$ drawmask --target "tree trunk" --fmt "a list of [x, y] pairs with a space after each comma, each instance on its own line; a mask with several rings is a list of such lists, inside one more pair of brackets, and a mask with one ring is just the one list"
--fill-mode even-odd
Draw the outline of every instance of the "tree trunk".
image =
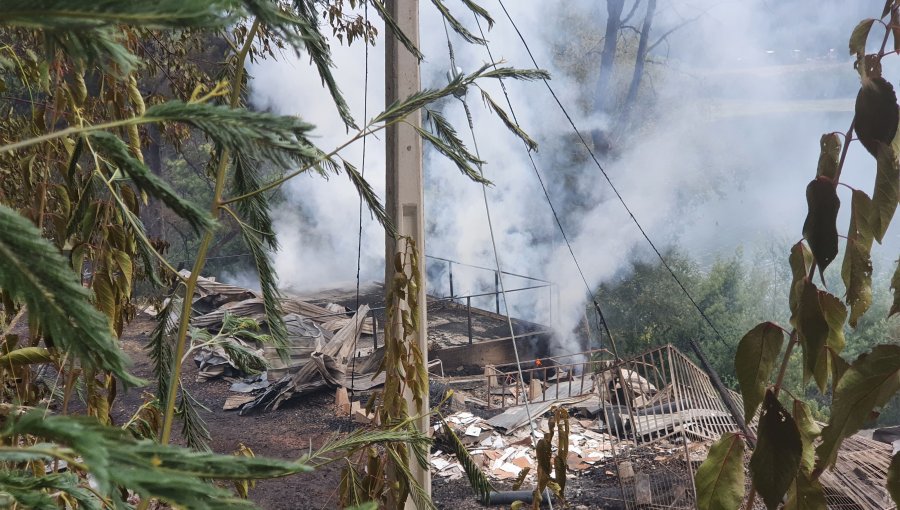
[[[607, 0], [607, 20], [601, 59], [600, 68], [595, 90], [595, 110], [604, 114], [609, 114], [612, 101], [610, 88], [610, 82], [615, 69], [615, 64], [617, 49], [618, 35], [622, 22], [622, 13], [624, 8], [625, 0]], [[606, 153], [609, 148], [608, 136], [605, 130], [597, 129], [591, 132], [595, 150], [601, 153]]]
[[641, 83], [645, 65], [648, 45], [654, 15], [657, 4], [657, 0], [648, 0], [647, 9], [640, 34], [633, 75], [626, 97], [623, 111], [622, 126], [628, 123], [630, 115], [633, 111]]

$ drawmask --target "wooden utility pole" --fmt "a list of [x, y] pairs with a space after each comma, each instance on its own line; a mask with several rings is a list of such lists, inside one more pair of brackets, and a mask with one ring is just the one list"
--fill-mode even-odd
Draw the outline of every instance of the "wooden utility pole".
[[[424, 205], [421, 138], [412, 126], [421, 126], [421, 113], [417, 111], [408, 116], [405, 123], [397, 123], [386, 129], [386, 209], [400, 236], [409, 236], [414, 241], [416, 251], [420, 261], [418, 279], [421, 283], [418, 296], [420, 329], [417, 333], [418, 346], [427, 365], [426, 299], [424, 270], [425, 256], [424, 229]], [[420, 91], [419, 60], [396, 39], [387, 33], [386, 38], [386, 65], [385, 70], [386, 106]], [[399, 28], [415, 46], [419, 47], [419, 17], [418, 0], [387, 0], [387, 10]], [[430, 497], [431, 491], [430, 465], [422, 468], [411, 453], [409, 460], [409, 467], [414, 477]], [[395, 270], [393, 263], [396, 254], [404, 248], [387, 234], [385, 285], [390, 286]], [[417, 409], [409, 394], [405, 395], [410, 415], [423, 414], [429, 407], [428, 392], [426, 387], [422, 409]], [[426, 416], [415, 424], [420, 432], [427, 433], [429, 429], [429, 420]], [[415, 508], [411, 501], [406, 502], [406, 508]]]

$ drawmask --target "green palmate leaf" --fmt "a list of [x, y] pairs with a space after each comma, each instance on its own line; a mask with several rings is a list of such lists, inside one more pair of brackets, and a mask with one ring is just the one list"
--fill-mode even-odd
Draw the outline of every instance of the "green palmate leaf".
[[5, 424], [1, 434], [4, 439], [17, 435], [29, 435], [60, 445], [44, 444], [21, 448], [16, 452], [0, 451], [0, 461], [30, 453], [40, 457], [81, 457], [81, 462], [92, 476], [98, 491], [113, 501], [119, 501], [119, 486], [131, 488], [143, 498], [155, 497], [178, 507], [204, 510], [252, 508], [249, 503], [234, 496], [229, 492], [205, 481], [206, 479], [229, 480], [273, 478], [312, 470], [311, 466], [301, 463], [255, 457], [240, 457], [199, 452], [159, 444], [151, 440], [137, 440], [120, 428], [103, 426], [95, 420], [87, 417], [46, 416], [36, 411], [19, 416]]
[[390, 235], [396, 232], [395, 227], [386, 212], [384, 206], [373, 189], [370, 184], [350, 162], [343, 161], [344, 170], [368, 208], [379, 222]]
[[89, 2], [72, 2], [68, 0], [5, 0], [0, 24], [59, 30], [123, 25], [138, 25], [150, 28], [183, 27], [220, 27], [226, 24], [229, 18], [223, 19], [225, 12], [237, 6], [238, 2], [231, 0], [161, 0], [148, 4], [137, 3], [126, 0], [100, 0]]
[[900, 312], [900, 258], [897, 262], [897, 267], [892, 277], [890, 287], [894, 294], [893, 302], [888, 315], [889, 317]]
[[[257, 232], [264, 244], [271, 250], [278, 250], [278, 243], [275, 235], [270, 212], [269, 199], [263, 194], [256, 194], [237, 202], [236, 207], [242, 218], [253, 230]], [[259, 174], [259, 162], [252, 160], [245, 154], [237, 154], [233, 160], [234, 173], [232, 184], [232, 192], [234, 196], [243, 196], [259, 189], [262, 184]]]
[[25, 303], [31, 318], [41, 324], [47, 336], [53, 339], [54, 345], [76, 357], [83, 365], [110, 371], [128, 385], [135, 385], [141, 381], [126, 372], [127, 359], [112, 335], [107, 318], [91, 306], [89, 293], [81, 284], [78, 277], [69, 268], [68, 263], [55, 247], [42, 237], [40, 231], [24, 218], [4, 205], [0, 205], [0, 287], [14, 299]]
[[900, 453], [896, 453], [892, 458], [887, 475], [887, 488], [890, 495], [895, 504], [900, 505]]
[[732, 510], [739, 508], [744, 495], [745, 483], [744, 467], [743, 462], [744, 442], [741, 436], [731, 431], [722, 435], [719, 441], [712, 445], [705, 461], [700, 465], [694, 478], [696, 486], [697, 504], [698, 510]]
[[441, 15], [454, 31], [462, 37], [467, 42], [475, 44], [485, 44], [484, 39], [476, 36], [463, 26], [452, 14], [446, 6], [441, 0], [431, 0], [433, 5], [437, 8]]
[[151, 334], [147, 349], [153, 365], [153, 373], [157, 375], [157, 401], [162, 402], [167, 402], [169, 377], [174, 357], [175, 338], [178, 328], [179, 314], [183, 301], [174, 291], [157, 314], [157, 322]]
[[801, 461], [801, 471], [808, 474], [813, 471], [815, 460], [815, 453], [814, 440], [821, 434], [821, 430], [819, 426], [813, 418], [808, 407], [804, 402], [795, 399], [793, 405], [793, 416], [800, 432], [803, 447]]
[[419, 127], [415, 127], [416, 130], [424, 140], [428, 141], [435, 149], [454, 163], [463, 175], [478, 183], [490, 184], [475, 167], [472, 166], [472, 162], [468, 161], [465, 155], [460, 153], [433, 134]]
[[892, 85], [881, 76], [870, 76], [863, 79], [855, 104], [854, 129], [861, 143], [873, 157], [878, 158], [880, 149], [884, 145], [890, 145], [896, 135], [900, 116], [898, 112], [897, 99]]
[[870, 352], [859, 357], [841, 377], [834, 392], [831, 410], [831, 418], [822, 433], [822, 441], [817, 450], [818, 461], [816, 468], [819, 472], [833, 464], [842, 440], [858, 431], [868, 419], [874, 409], [884, 405], [900, 387], [900, 346], [890, 345], [878, 345]]
[[284, 314], [281, 303], [281, 294], [277, 287], [277, 277], [273, 268], [269, 254], [265, 249], [263, 237], [250, 226], [242, 222], [238, 222], [242, 237], [252, 256], [260, 283], [260, 288], [263, 298], [266, 320], [273, 343], [278, 350], [280, 356], [286, 361], [288, 354], [285, 348], [287, 344], [287, 330], [283, 318]]
[[183, 218], [193, 227], [196, 232], [201, 232], [213, 226], [214, 222], [208, 212], [202, 210], [194, 204], [180, 197], [167, 183], [151, 172], [145, 164], [133, 156], [129, 148], [121, 139], [110, 133], [103, 131], [91, 133], [90, 137], [98, 152], [109, 162], [129, 176], [139, 189], [160, 200], [179, 216]]
[[487, 10], [482, 7], [476, 3], [472, 0], [462, 0], [462, 3], [476, 16], [476, 20], [479, 17], [483, 19], [487, 22], [489, 29], [493, 27], [494, 21]]
[[469, 151], [462, 140], [459, 137], [455, 129], [445, 117], [438, 112], [430, 109], [425, 109], [426, 119], [430, 124], [432, 133], [447, 145], [451, 147], [468, 161], [477, 165], [485, 162], [480, 159]]
[[40, 347], [25, 347], [13, 350], [6, 354], [0, 356], [0, 368], [12, 368], [26, 365], [47, 363], [51, 361], [52, 357], [50, 353], [47, 349]]
[[813, 479], [808, 473], [802, 471], [798, 473], [790, 487], [787, 500], [782, 510], [825, 510], [827, 506], [823, 487], [817, 479]]
[[220, 146], [228, 149], [235, 154], [246, 154], [250, 160], [266, 160], [281, 168], [293, 167], [298, 161], [311, 163], [319, 160], [321, 153], [306, 137], [314, 127], [293, 116], [281, 116], [263, 112], [255, 112], [240, 108], [233, 108], [205, 103], [185, 103], [178, 101], [171, 101], [147, 108], [143, 121], [148, 122], [182, 122], [193, 126], [203, 131]]
[[483, 472], [468, 452], [465, 447], [447, 423], [442, 420], [444, 433], [449, 440], [452, 449], [454, 454], [460, 462], [472, 488], [475, 492], [478, 499], [486, 505], [489, 500], [490, 494], [494, 489], [492, 485]]
[[773, 510], [778, 507], [798, 472], [803, 448], [800, 433], [794, 420], [785, 408], [780, 403], [774, 393], [767, 391], [758, 428], [758, 442], [753, 452], [749, 465], [754, 486], [762, 497], [768, 509]]
[[537, 151], [538, 145], [530, 136], [519, 127], [519, 125], [510, 118], [506, 111], [495, 102], [486, 91], [481, 90], [482, 98], [489, 110], [495, 113], [509, 130], [523, 141], [527, 147], [529, 151]]
[[208, 445], [211, 439], [211, 435], [205, 422], [198, 412], [198, 407], [208, 412], [210, 411], [188, 393], [182, 386], [181, 393], [181, 398], [178, 404], [176, 411], [177, 416], [181, 419], [182, 425], [182, 429], [181, 433], [187, 446], [195, 450], [208, 452], [211, 451]]
[[851, 35], [849, 43], [849, 53], [852, 55], [861, 55], [865, 54], [865, 48], [867, 39], [872, 26], [875, 21], [874, 19], [865, 19], [858, 24], [854, 29]]
[[871, 227], [876, 240], [881, 244], [893, 217], [900, 199], [900, 163], [894, 149], [889, 145], [884, 144], [880, 146], [877, 156], [877, 171], [874, 190], [872, 196], [872, 206]]
[[806, 189], [806, 195], [808, 207], [808, 213], [803, 226], [803, 234], [809, 244], [817, 266], [824, 281], [823, 271], [834, 259], [838, 252], [838, 236], [836, 224], [840, 203], [832, 180], [824, 176], [820, 176], [810, 182]]
[[370, 5], [374, 7], [379, 16], [384, 21], [385, 25], [395, 38], [412, 54], [419, 60], [425, 59], [421, 52], [403, 31], [399, 27], [388, 11], [386, 6], [383, 0], [368, 0]]
[[846, 289], [846, 302], [851, 308], [849, 324], [855, 328], [858, 320], [868, 309], [872, 302], [872, 265], [870, 252], [873, 240], [873, 233], [870, 221], [872, 217], [872, 200], [863, 192], [855, 189], [852, 196], [850, 221], [847, 239], [847, 249], [845, 254], [841, 273]]
[[79, 486], [79, 480], [77, 476], [71, 473], [53, 473], [36, 476], [32, 472], [16, 471], [0, 471], [0, 504], [5, 508], [11, 508], [13, 504], [8, 504], [2, 499], [6, 494], [22, 507], [37, 510], [56, 510], [60, 508], [55, 498], [51, 498], [48, 492], [65, 494], [78, 503], [80, 509], [89, 510], [99, 510], [103, 508], [102, 502], [91, 492], [85, 488]]
[[327, 88], [345, 125], [351, 128], [357, 128], [348, 106], [331, 72], [334, 65], [327, 40], [319, 30], [317, 20], [315, 16], [315, 0], [294, 0], [294, 5], [298, 12], [297, 16], [287, 15], [279, 8], [278, 4], [267, 0], [243, 0], [251, 12], [264, 23], [269, 30], [273, 30], [297, 49], [303, 47], [316, 67], [320, 77]]
[[801, 241], [792, 246], [790, 253], [789, 262], [792, 272], [792, 277], [791, 290], [789, 296], [789, 304], [792, 315], [791, 318], [791, 324], [796, 326], [797, 313], [801, 295], [805, 284], [804, 281], [807, 278], [814, 263], [814, 257], [808, 247]]
[[784, 342], [784, 334], [782, 329], [774, 323], [766, 322], [756, 326], [741, 339], [735, 357], [735, 372], [740, 384], [744, 405], [745, 417], [748, 421], [752, 420], [760, 403], [763, 399], [768, 381]]
[[829, 133], [822, 136], [820, 140], [820, 155], [817, 170], [817, 176], [825, 176], [832, 180], [836, 178], [842, 144], [840, 136], [835, 133]]

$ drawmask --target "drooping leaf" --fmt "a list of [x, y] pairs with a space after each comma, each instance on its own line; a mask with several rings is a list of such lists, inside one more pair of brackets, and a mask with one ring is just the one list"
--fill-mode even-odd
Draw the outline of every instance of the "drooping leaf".
[[872, 76], [863, 78], [861, 87], [858, 93], [855, 106], [854, 129], [861, 143], [873, 157], [878, 158], [878, 154], [880, 145], [890, 145], [896, 134], [900, 118], [895, 91], [892, 85], [881, 76]]
[[491, 492], [494, 488], [484, 473], [471, 456], [465, 447], [447, 423], [442, 421], [444, 434], [449, 441], [452, 451], [462, 466], [472, 488], [476, 495], [478, 500], [485, 504], [489, 501]]
[[744, 495], [745, 485], [745, 478], [743, 461], [744, 447], [744, 442], [741, 436], [731, 431], [722, 435], [721, 439], [711, 446], [706, 460], [698, 467], [695, 480], [698, 510], [732, 510], [739, 508]]
[[859, 190], [854, 190], [852, 196], [850, 221], [847, 238], [847, 247], [842, 267], [841, 275], [846, 288], [846, 303], [851, 307], [850, 320], [850, 326], [856, 327], [858, 319], [867, 311], [872, 302], [872, 265], [870, 253], [873, 240], [873, 234], [870, 222], [872, 215], [872, 202], [866, 194]]
[[25, 365], [48, 363], [52, 360], [52, 356], [48, 350], [42, 347], [22, 347], [11, 351], [4, 355], [0, 356], [0, 369], [7, 368], [13, 368]]
[[473, 34], [454, 17], [447, 6], [440, 0], [431, 0], [433, 5], [437, 8], [441, 15], [454, 31], [462, 37], [466, 41], [473, 44], [485, 44], [485, 41], [481, 38]]
[[852, 55], [863, 55], [865, 52], [866, 43], [870, 31], [875, 19], [864, 19], [854, 29], [851, 35], [849, 43], [849, 53]]
[[767, 322], [757, 325], [740, 340], [735, 357], [735, 370], [741, 389], [744, 405], [744, 414], [745, 420], [751, 421], [763, 399], [768, 381], [784, 342], [784, 334], [781, 328], [773, 323]]
[[792, 272], [792, 278], [791, 289], [789, 295], [789, 305], [791, 312], [791, 324], [796, 326], [797, 311], [804, 285], [804, 280], [807, 278], [814, 263], [814, 258], [809, 248], [801, 241], [791, 247], [789, 262]]
[[836, 178], [839, 161], [842, 145], [840, 136], [835, 133], [823, 134], [820, 140], [820, 153], [817, 170], [817, 176], [825, 176], [832, 180]]
[[0, 287], [14, 299], [25, 302], [31, 317], [39, 322], [58, 347], [79, 359], [84, 365], [110, 371], [127, 384], [134, 385], [141, 381], [126, 372], [127, 358], [112, 336], [106, 317], [91, 305], [89, 293], [81, 284], [80, 280], [57, 249], [41, 236], [41, 232], [27, 220], [5, 205], [0, 204]]
[[884, 405], [900, 387], [900, 346], [892, 345], [878, 345], [870, 353], [860, 356], [840, 378], [834, 393], [828, 425], [823, 430], [821, 443], [816, 450], [818, 458], [816, 469], [821, 470], [833, 465], [842, 440], [858, 431], [867, 420], [874, 409]]
[[800, 344], [803, 348], [804, 368], [804, 380], [808, 380], [809, 376], [815, 373], [819, 357], [827, 343], [829, 332], [829, 326], [824, 315], [819, 298], [819, 291], [809, 279], [804, 279], [798, 307], [796, 327]]
[[794, 420], [790, 414], [780, 403], [772, 391], [767, 391], [758, 428], [758, 440], [749, 464], [753, 483], [769, 510], [777, 509], [798, 472], [803, 448], [800, 433]]
[[872, 214], [870, 222], [875, 239], [881, 244], [893, 217], [900, 199], [900, 162], [895, 151], [891, 145], [880, 145], [877, 155], [877, 170], [874, 190], [872, 196]]
[[830, 363], [832, 371], [832, 395], [836, 391], [839, 381], [850, 367], [850, 365], [841, 355], [829, 352]]
[[807, 404], [802, 401], [795, 399], [793, 405], [793, 416], [801, 436], [803, 451], [801, 459], [801, 471], [808, 474], [813, 471], [815, 460], [815, 450], [814, 441], [821, 433], [821, 429], [817, 423], [813, 418]]
[[[128, 487], [143, 497], [155, 497], [179, 507], [203, 510], [253, 508], [249, 503], [236, 497], [228, 491], [209, 483], [207, 479], [229, 480], [270, 478], [311, 471], [311, 467], [303, 463], [257, 457], [240, 457], [199, 452], [160, 444], [152, 440], [138, 440], [121, 428], [105, 426], [90, 417], [44, 416], [44, 412], [36, 411], [19, 416], [5, 423], [0, 436], [6, 439], [15, 435], [29, 434], [43, 441], [58, 444], [69, 457], [80, 456], [100, 492], [109, 496], [118, 492], [118, 486]], [[47, 458], [47, 448], [39, 446], [32, 448], [35, 458]], [[0, 452], [0, 460], [8, 460], [6, 452]]]
[[887, 488], [890, 495], [895, 504], [900, 505], [900, 452], [893, 455], [887, 474]]
[[824, 281], [823, 271], [834, 259], [838, 252], [838, 236], [836, 223], [840, 204], [833, 181], [826, 177], [818, 177], [810, 182], [806, 189], [806, 195], [808, 207], [808, 213], [803, 226], [803, 234], [807, 241], [814, 257], [820, 273]]
[[883, 18], [889, 14], [893, 5], [895, 2], [895, 0], [886, 0], [882, 15], [881, 17]]
[[3, 499], [6, 494], [22, 507], [37, 510], [56, 510], [60, 508], [55, 499], [50, 496], [49, 492], [65, 494], [78, 503], [78, 508], [86, 510], [101, 510], [103, 506], [100, 501], [92, 492], [80, 486], [78, 477], [72, 473], [51, 473], [35, 476], [32, 472], [0, 470], [0, 485], [3, 489], [0, 499], [0, 505], [13, 505]]
[[795, 478], [788, 493], [788, 498], [782, 510], [825, 510], [827, 506], [823, 487], [817, 479], [813, 479], [810, 474], [801, 470]]
[[496, 114], [507, 128], [510, 131], [524, 142], [529, 151], [537, 151], [538, 145], [507, 113], [502, 107], [498, 105], [486, 91], [482, 90], [482, 98], [490, 111]]
[[134, 157], [127, 145], [118, 137], [108, 132], [98, 131], [90, 135], [92, 142], [100, 154], [104, 156], [132, 179], [137, 188], [160, 200], [179, 216], [183, 218], [193, 227], [196, 232], [201, 232], [211, 227], [214, 223], [209, 213], [202, 210], [193, 203], [179, 196], [167, 183], [150, 171], [144, 163]]

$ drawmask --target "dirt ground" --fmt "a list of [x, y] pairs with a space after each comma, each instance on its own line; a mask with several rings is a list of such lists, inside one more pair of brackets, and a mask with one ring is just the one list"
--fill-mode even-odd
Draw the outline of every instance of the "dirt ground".
[[[230, 383], [220, 380], [199, 383], [195, 382], [196, 369], [192, 362], [184, 365], [184, 385], [207, 409], [200, 413], [207, 424], [212, 438], [211, 449], [219, 453], [232, 453], [243, 443], [260, 456], [290, 459], [299, 457], [310, 448], [316, 448], [333, 435], [351, 430], [353, 425], [348, 418], [335, 418], [333, 411], [334, 395], [328, 392], [315, 394], [305, 399], [294, 399], [278, 410], [249, 416], [239, 416], [235, 411], [222, 411], [222, 405], [229, 392]], [[275, 480], [261, 481], [250, 493], [250, 497], [260, 508], [268, 510], [323, 509], [338, 508], [338, 489], [342, 464], [336, 463], [313, 472]], [[592, 469], [569, 481], [566, 492], [572, 508], [611, 509], [622, 508], [620, 503], [610, 499], [616, 495], [615, 483], [603, 469]], [[133, 373], [152, 382], [151, 364], [145, 350], [154, 322], [151, 318], [141, 315], [130, 324], [123, 340], [124, 347], [133, 361]], [[451, 481], [437, 477], [433, 480], [433, 499], [438, 509], [481, 509], [486, 508], [476, 501], [465, 477]], [[142, 390], [131, 390], [118, 398], [113, 414], [118, 423], [125, 422], [143, 401]], [[510, 490], [511, 484], [497, 483], [497, 490]]]

